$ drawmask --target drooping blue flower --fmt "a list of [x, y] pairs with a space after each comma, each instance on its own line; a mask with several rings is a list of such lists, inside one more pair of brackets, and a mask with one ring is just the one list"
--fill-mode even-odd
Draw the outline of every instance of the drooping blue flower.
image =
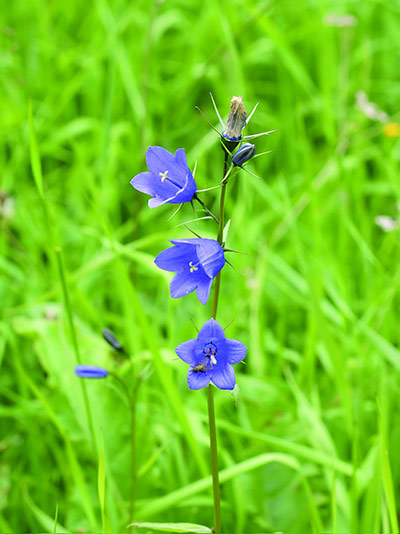
[[155, 146], [150, 146], [146, 153], [146, 162], [150, 172], [143, 172], [135, 176], [130, 183], [137, 190], [153, 197], [148, 202], [149, 208], [154, 208], [166, 203], [180, 204], [191, 201], [197, 189], [196, 183], [188, 166], [184, 149], [181, 148], [176, 151], [175, 155], [161, 147]]
[[214, 319], [209, 319], [200, 330], [196, 339], [192, 339], [184, 342], [174, 349], [176, 353], [185, 363], [190, 365], [187, 377], [189, 389], [195, 390], [203, 388], [211, 382], [218, 388], [230, 390], [234, 389], [236, 381], [235, 374], [232, 365], [237, 363], [244, 359], [248, 347], [238, 340], [226, 338], [223, 330], [220, 324]]
[[205, 305], [208, 300], [212, 282], [214, 278], [224, 266], [225, 260], [224, 252], [218, 241], [213, 239], [197, 238], [187, 239], [169, 240], [174, 246], [163, 251], [156, 257], [155, 262], [158, 267], [164, 270], [176, 273], [171, 282], [170, 287], [171, 298], [180, 298], [192, 292], [197, 289], [197, 296], [200, 302]]
[[234, 166], [238, 166], [240, 167], [246, 162], [254, 156], [255, 152], [255, 145], [250, 143], [243, 143], [233, 156], [232, 158], [232, 162]]
[[75, 374], [80, 377], [85, 378], [103, 378], [107, 377], [108, 373], [109, 372], [105, 369], [100, 367], [88, 365], [77, 365], [75, 368]]

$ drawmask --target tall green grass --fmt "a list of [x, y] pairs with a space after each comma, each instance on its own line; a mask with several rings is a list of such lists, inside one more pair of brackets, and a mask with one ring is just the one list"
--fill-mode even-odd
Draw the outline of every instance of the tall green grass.
[[[274, 150], [248, 167], [263, 179], [258, 180], [242, 172], [229, 186], [226, 214], [231, 219], [228, 246], [248, 253], [229, 257], [243, 277], [226, 265], [221, 288], [218, 321], [229, 326], [226, 334], [247, 344], [246, 365], [237, 366], [239, 400], [222, 391], [215, 392], [221, 468], [223, 532], [236, 534], [277, 532], [393, 533], [398, 531], [400, 465], [399, 232], [384, 233], [373, 221], [378, 214], [396, 217], [400, 195], [398, 138], [385, 137], [382, 123], [368, 119], [356, 106], [355, 93], [361, 89], [394, 121], [399, 120], [400, 80], [398, 65], [400, 1], [252, 1], [136, 2], [97, 0], [89, 4], [16, 0], [0, 11], [1, 189], [14, 199], [14, 215], [0, 221], [0, 532], [124, 532], [129, 521], [130, 409], [113, 379], [81, 382], [73, 373], [76, 360], [113, 369], [129, 382], [131, 371], [128, 361], [117, 364], [100, 334], [103, 327], [112, 328], [133, 357], [135, 373], [150, 363], [151, 373], [138, 390], [136, 446], [137, 476], [135, 520], [147, 522], [184, 522], [212, 526], [212, 503], [205, 393], [186, 389], [186, 367], [174, 358], [173, 347], [196, 334], [192, 322], [200, 326], [210, 315], [191, 295], [174, 302], [169, 298], [169, 277], [152, 263], [169, 239], [189, 235], [181, 223], [194, 217], [188, 205], [168, 224], [173, 206], [148, 210], [146, 199], [129, 185], [130, 177], [144, 170], [147, 145], [160, 145], [172, 151], [184, 146], [200, 188], [212, 187], [220, 179], [223, 155], [217, 137], [194, 107], [198, 105], [212, 122], [217, 123], [208, 94], [211, 90], [224, 117], [232, 95], [242, 95], [248, 110], [261, 103], [247, 130], [251, 133], [277, 128], [280, 132], [257, 141], [257, 151]], [[354, 14], [358, 23], [349, 29], [326, 26], [326, 14]], [[215, 237], [214, 223], [205, 221], [191, 226], [204, 237]], [[216, 209], [217, 196], [210, 192], [202, 197]]]

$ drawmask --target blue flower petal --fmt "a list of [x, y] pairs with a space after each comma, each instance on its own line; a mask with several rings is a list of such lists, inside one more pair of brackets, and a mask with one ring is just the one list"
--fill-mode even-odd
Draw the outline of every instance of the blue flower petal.
[[[193, 239], [169, 240], [175, 246], [165, 250], [156, 257], [155, 262], [159, 268], [169, 271], [176, 271], [176, 276], [172, 279], [170, 289], [172, 298], [178, 298], [184, 296], [198, 288], [198, 297], [201, 303], [205, 305], [207, 303], [214, 274], [208, 274], [219, 272], [225, 262], [223, 251], [216, 240], [197, 238]], [[203, 264], [199, 257], [198, 250], [202, 251], [203, 259], [208, 272], [203, 268]]]
[[171, 203], [178, 204], [191, 201], [198, 187], [188, 166], [184, 149], [178, 149], [175, 156], [164, 148], [156, 146], [148, 147], [146, 155], [146, 161], [150, 172], [140, 173], [131, 180], [131, 185], [138, 190], [155, 197], [149, 200], [149, 207], [154, 208], [166, 203]]
[[[195, 263], [196, 259], [195, 246], [181, 246], [178, 244], [163, 251], [155, 258], [154, 262], [159, 268], [167, 271], [174, 272], [190, 268], [189, 265], [191, 261]], [[176, 242], [172, 241], [170, 242], [174, 243]]]
[[234, 370], [232, 366], [228, 364], [222, 366], [216, 365], [213, 370], [211, 377], [211, 379], [215, 386], [217, 386], [219, 389], [230, 390], [234, 389], [236, 382]]
[[179, 191], [174, 199], [173, 203], [182, 203], [191, 201], [197, 189], [197, 185], [190, 172], [186, 177], [185, 183], [180, 191]]
[[166, 202], [165, 200], [159, 197], [156, 197], [149, 199], [148, 204], [149, 208], [153, 209], [154, 208], [158, 207], [161, 205], [165, 204]]
[[175, 245], [186, 244], [190, 245], [194, 245], [198, 246], [200, 240], [203, 240], [203, 238], [190, 238], [186, 239], [176, 239], [168, 240]]
[[172, 278], [170, 286], [170, 293], [172, 298], [179, 298], [184, 296], [194, 291], [200, 284], [204, 284], [209, 279], [205, 273], [201, 266], [199, 266], [197, 271], [193, 272], [190, 272], [189, 268], [184, 271], [182, 270], [176, 273], [174, 277]]
[[193, 390], [197, 390], [203, 388], [209, 384], [211, 379], [211, 373], [207, 372], [208, 371], [202, 372], [193, 372], [191, 366], [188, 371], [187, 380], [189, 389]]
[[168, 183], [169, 180], [175, 183], [178, 190], [182, 188], [187, 182], [187, 176], [190, 171], [187, 165], [183, 167], [177, 163], [176, 158], [173, 154], [161, 147], [155, 146], [148, 148], [146, 155], [146, 161], [149, 169], [154, 175], [159, 176], [167, 171], [167, 178], [162, 184]]
[[245, 356], [247, 351], [247, 347], [241, 342], [237, 340], [226, 338], [224, 344], [223, 350], [226, 355], [226, 359], [227, 363], [231, 364], [235, 364], [243, 360]]
[[225, 334], [221, 326], [215, 319], [211, 318], [203, 325], [198, 334], [197, 340], [205, 342], [217, 341], [221, 341], [225, 340]]
[[170, 201], [170, 199], [174, 199], [177, 195], [183, 188], [172, 183], [167, 180], [162, 181], [161, 176], [151, 173], [151, 178], [153, 191], [153, 195], [162, 198], [166, 202]]
[[146, 153], [146, 162], [149, 169], [152, 173], [157, 175], [161, 172], [165, 172], [169, 168], [175, 165], [175, 157], [172, 153], [165, 149], [161, 147], [157, 146], [150, 146]]
[[143, 172], [133, 177], [130, 182], [133, 187], [137, 190], [144, 193], [149, 195], [154, 196], [155, 194], [153, 186], [153, 177], [152, 173], [148, 172]]
[[198, 285], [197, 290], [197, 296], [200, 302], [204, 305], [206, 305], [208, 301], [210, 293], [212, 283], [212, 279], [207, 277], [207, 280], [204, 280]]
[[193, 196], [196, 191], [197, 187], [196, 183], [192, 177], [189, 184], [189, 175], [187, 175], [181, 188], [179, 188], [175, 185], [171, 184], [166, 181], [162, 182], [160, 177], [156, 177], [150, 173], [153, 178], [153, 193], [156, 198], [149, 200], [149, 207], [153, 208], [168, 203], [179, 204], [187, 202], [192, 200]]
[[[182, 190], [174, 185], [164, 181], [163, 183], [160, 176], [156, 176], [154, 173], [148, 172], [144, 172], [135, 176], [130, 183], [137, 190], [156, 198], [149, 200], [149, 207], [153, 208], [158, 206], [167, 202], [171, 202]], [[182, 201], [178, 201], [179, 204]]]
[[196, 366], [198, 362], [203, 356], [200, 346], [200, 352], [198, 346], [198, 342], [196, 339], [192, 339], [182, 343], [177, 347], [175, 349], [176, 354], [186, 363], [191, 365]]
[[183, 168], [187, 168], [191, 174], [190, 170], [188, 166], [185, 152], [183, 148], [180, 148], [176, 150], [175, 155], [175, 162], [180, 166]]
[[225, 258], [223, 250], [219, 243], [215, 240], [211, 239], [199, 239], [199, 241], [197, 249], [197, 253], [199, 260], [208, 276], [214, 278], [223, 267], [225, 263]]

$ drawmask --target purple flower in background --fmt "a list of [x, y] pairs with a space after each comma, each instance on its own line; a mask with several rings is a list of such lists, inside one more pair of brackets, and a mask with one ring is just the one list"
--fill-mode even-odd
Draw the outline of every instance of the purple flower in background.
[[143, 172], [135, 176], [130, 183], [137, 190], [153, 197], [148, 202], [149, 208], [154, 208], [166, 203], [180, 204], [191, 201], [197, 189], [196, 183], [188, 166], [184, 149], [178, 149], [174, 155], [162, 147], [155, 146], [148, 148], [146, 155], [146, 162], [150, 172]]
[[75, 374], [80, 377], [85, 378], [103, 378], [107, 377], [108, 373], [109, 372], [105, 369], [100, 367], [87, 365], [77, 365], [75, 368]]
[[176, 272], [175, 276], [172, 279], [170, 286], [171, 298], [177, 298], [182, 297], [192, 292], [197, 289], [197, 297], [202, 304], [206, 305], [209, 295], [213, 278], [217, 275], [224, 265], [225, 261], [224, 251], [218, 242], [213, 239], [193, 238], [189, 239], [169, 240], [174, 246], [165, 250], [158, 255], [155, 260], [156, 265], [160, 268], [167, 271]]
[[203, 326], [199, 332], [197, 338], [189, 340], [179, 345], [175, 350], [176, 354], [186, 363], [190, 365], [187, 377], [189, 389], [196, 390], [207, 386], [211, 381], [217, 388], [230, 390], [234, 389], [236, 381], [234, 371], [232, 365], [237, 363], [244, 359], [247, 349], [245, 345], [239, 341], [234, 339], [227, 339], [223, 330], [219, 323], [214, 319], [210, 319]]

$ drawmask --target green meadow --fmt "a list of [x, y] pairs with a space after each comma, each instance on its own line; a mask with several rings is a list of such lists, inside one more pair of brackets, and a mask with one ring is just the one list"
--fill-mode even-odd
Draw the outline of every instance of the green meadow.
[[[221, 129], [209, 95], [211, 91], [225, 121], [232, 96], [241, 95], [248, 113], [260, 103], [244, 134], [279, 130], [254, 140], [257, 152], [272, 151], [249, 162], [246, 170], [237, 171], [227, 187], [225, 219], [230, 221], [226, 247], [247, 254], [231, 253], [222, 272], [218, 318], [228, 337], [240, 340], [249, 347], [244, 362], [234, 365], [238, 387], [233, 392], [214, 389], [221, 488], [222, 533], [226, 534], [275, 533], [393, 534], [399, 532], [400, 488], [400, 256], [398, 223], [400, 195], [400, 76], [399, 63], [400, 1], [256, 0], [136, 0], [94, 0], [86, 4], [75, 0], [15, 0], [4, 4], [0, 12], [0, 163], [0, 533], [156, 533], [151, 523], [192, 523], [205, 527], [168, 527], [175, 532], [212, 532], [213, 508], [206, 390], [190, 391], [186, 382], [188, 366], [175, 356], [174, 347], [192, 338], [211, 314], [211, 301], [204, 307], [193, 293], [177, 300], [169, 296], [170, 274], [155, 267], [154, 258], [169, 245], [168, 239], [193, 238], [190, 231], [215, 240], [218, 226], [199, 207], [187, 204], [171, 219], [177, 205], [168, 204], [149, 210], [148, 197], [130, 186], [131, 177], [146, 170], [147, 146], [159, 145], [173, 152], [183, 147], [200, 190], [218, 185], [223, 177], [223, 154], [219, 137], [196, 106], [217, 129]], [[101, 365], [119, 378], [83, 379], [73, 374], [76, 364]], [[116, 352], [102, 339], [102, 328], [111, 328], [129, 356]], [[218, 213], [219, 188], [200, 194], [211, 211]], [[134, 394], [136, 411], [133, 436], [131, 408], [119, 379]], [[150, 526], [127, 527], [132, 519]]]

